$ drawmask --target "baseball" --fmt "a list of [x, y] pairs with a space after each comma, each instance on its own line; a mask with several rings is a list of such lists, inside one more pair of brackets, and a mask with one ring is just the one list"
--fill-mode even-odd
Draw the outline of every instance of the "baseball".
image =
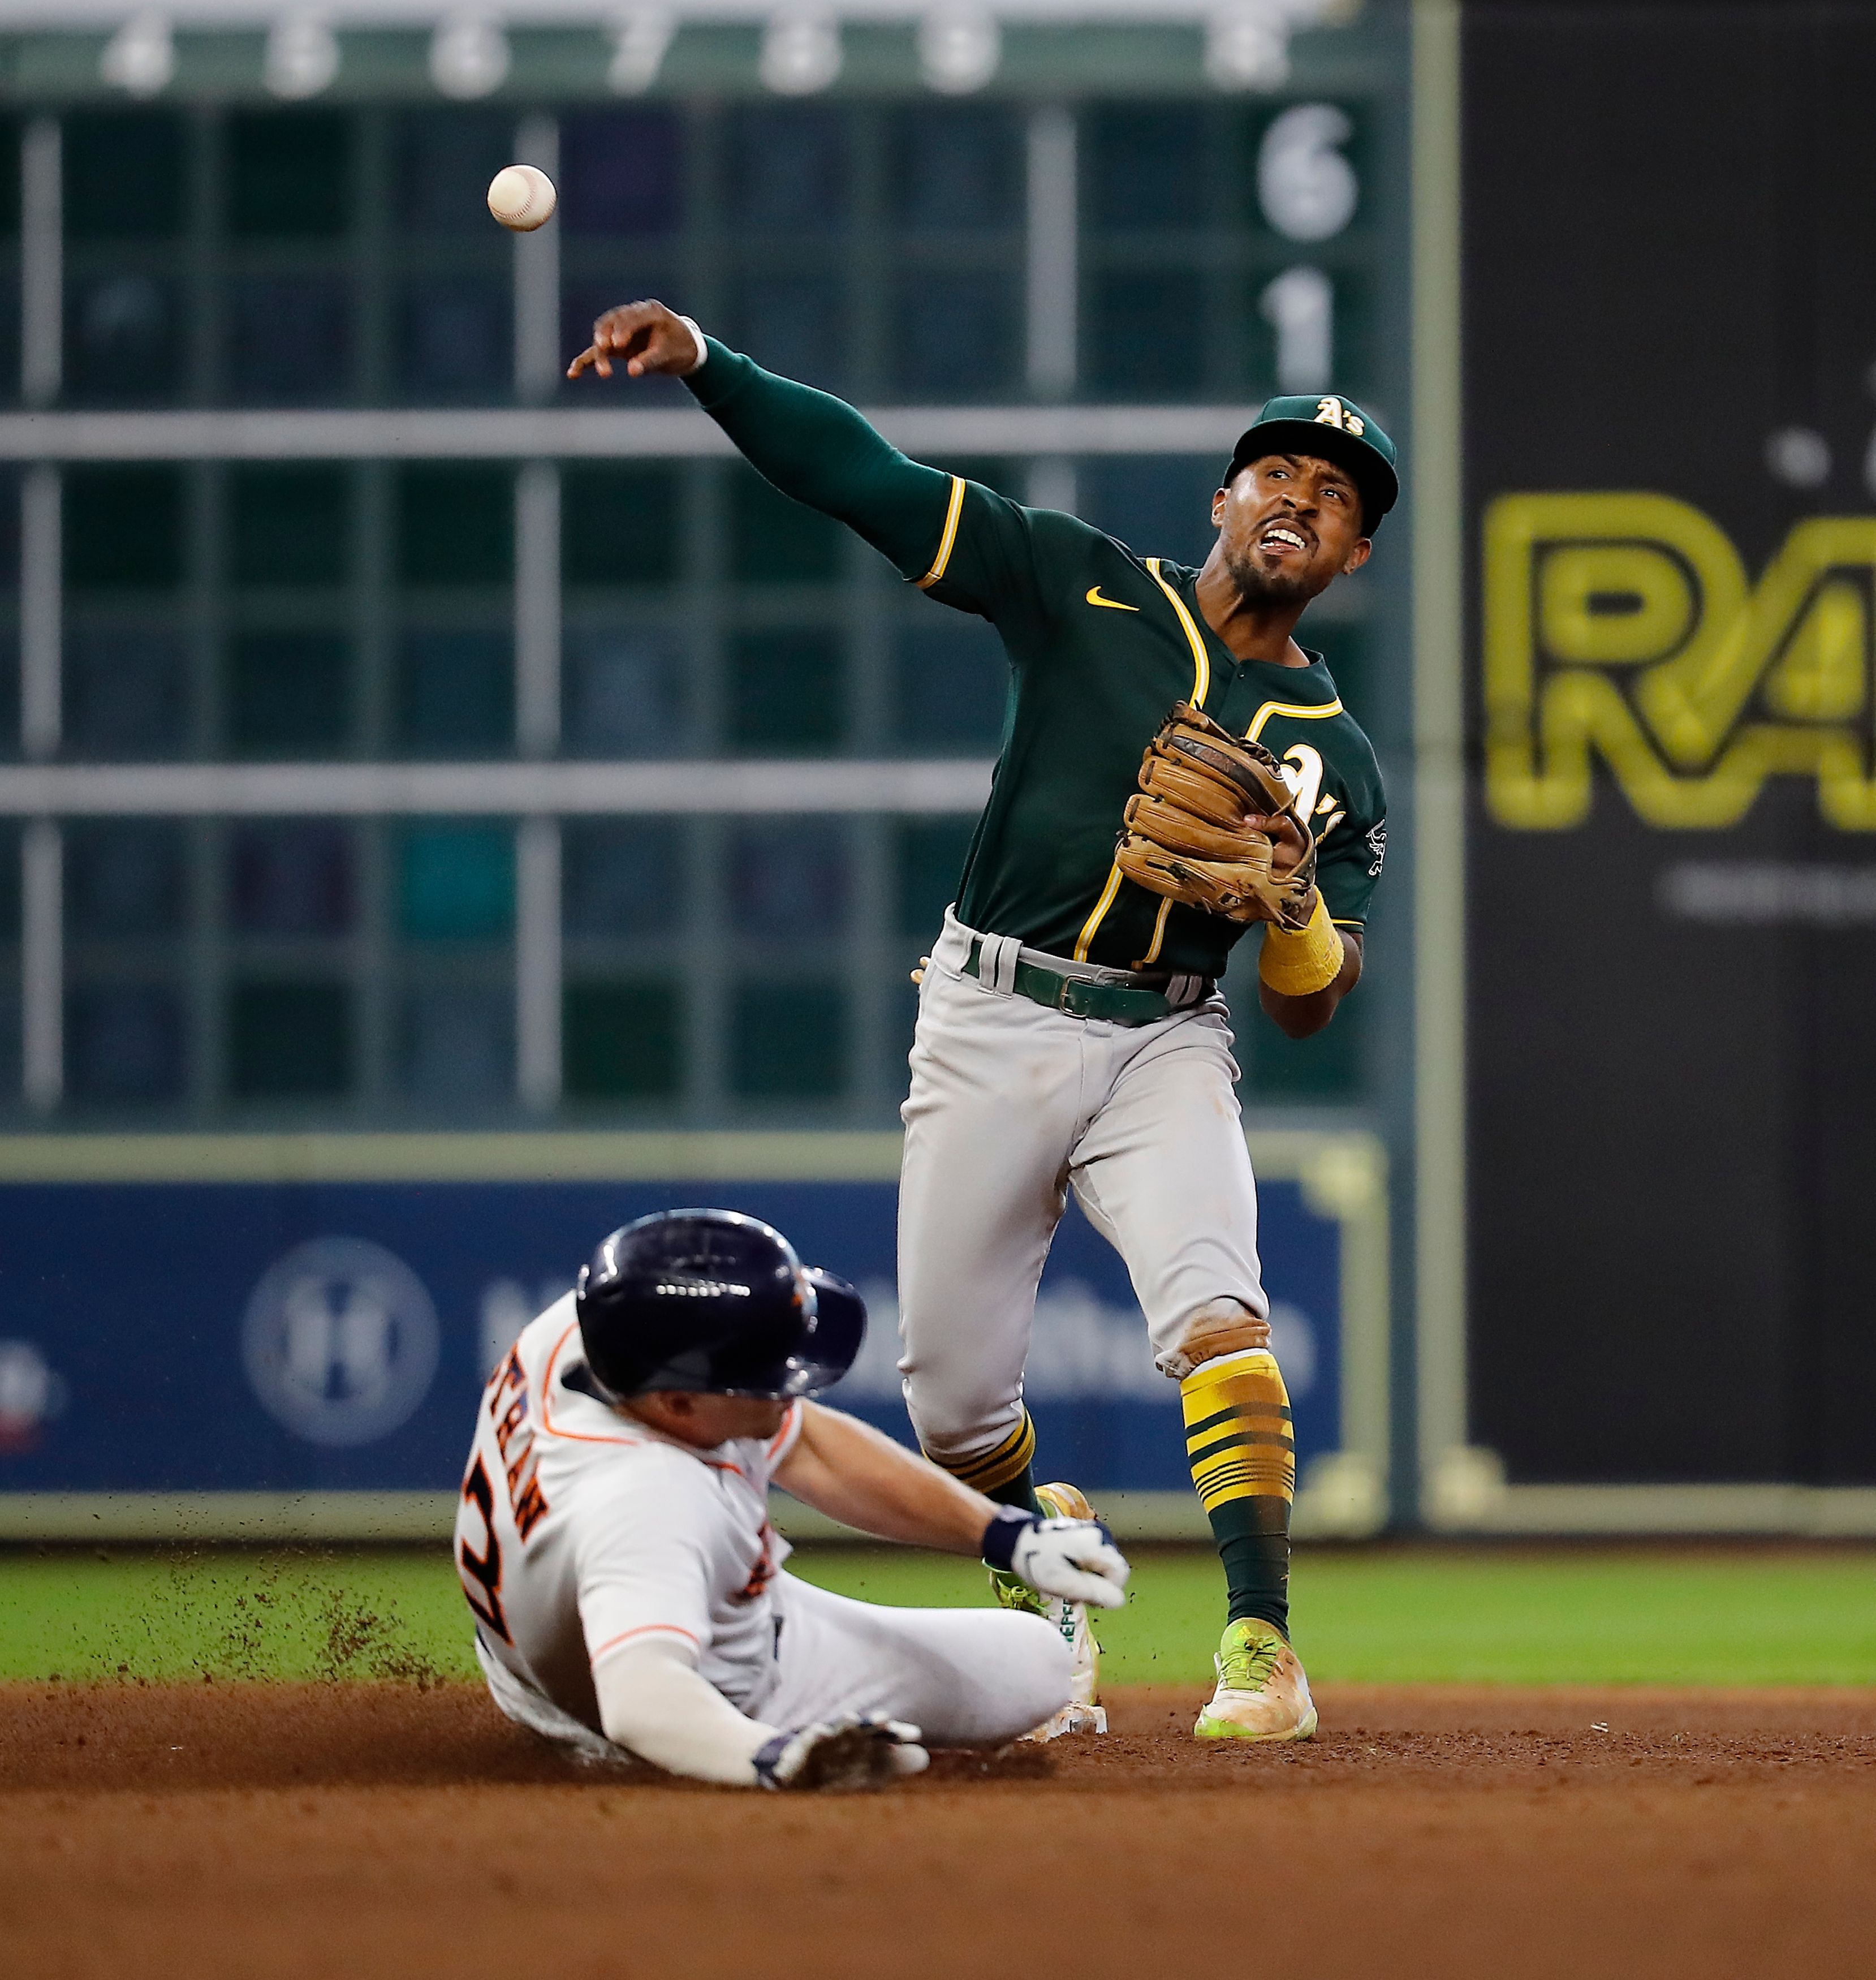
[[553, 182], [544, 172], [530, 164], [516, 164], [505, 168], [490, 181], [486, 202], [493, 217], [513, 231], [531, 231], [543, 224], [555, 211], [558, 196]]

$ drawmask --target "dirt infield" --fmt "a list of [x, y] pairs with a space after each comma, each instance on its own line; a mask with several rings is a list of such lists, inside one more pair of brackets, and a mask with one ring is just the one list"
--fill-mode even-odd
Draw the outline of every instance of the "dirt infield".
[[1117, 1694], [1111, 1735], [999, 1759], [943, 1756], [930, 1776], [878, 1797], [772, 1797], [688, 1787], [646, 1775], [573, 1769], [497, 1718], [476, 1687], [381, 1684], [141, 1686], [0, 1686], [0, 1951], [7, 1971], [48, 1976], [460, 1976], [503, 1971], [730, 1976], [742, 1980], [1030, 1972], [1162, 1980], [1204, 1975], [1581, 1977], [1586, 1961], [1616, 1976], [1866, 1975], [1876, 1968], [1876, 1693], [1330, 1689], [1313, 1746], [1273, 1750], [1200, 1747], [1186, 1736], [1194, 1696], [1151, 1689]]

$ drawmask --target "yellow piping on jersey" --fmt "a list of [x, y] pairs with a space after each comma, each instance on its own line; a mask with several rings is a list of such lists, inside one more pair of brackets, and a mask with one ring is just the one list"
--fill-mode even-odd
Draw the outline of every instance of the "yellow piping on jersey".
[[1163, 899], [1157, 915], [1152, 939], [1147, 952], [1136, 966], [1141, 968], [1148, 968], [1158, 959], [1173, 900], [1169, 895]]
[[1326, 719], [1344, 712], [1338, 696], [1328, 703], [1318, 705], [1297, 705], [1271, 702], [1261, 706], [1246, 733], [1247, 740], [1259, 741], [1262, 729], [1270, 718], [1280, 714], [1301, 719]]
[[1104, 889], [1078, 937], [1073, 954], [1074, 961], [1086, 962], [1092, 940], [1117, 894], [1123, 876], [1117, 863], [1113, 865]]
[[[1204, 640], [1180, 596], [1160, 574], [1160, 559], [1155, 557], [1146, 560], [1146, 568], [1170, 601], [1194, 655], [1195, 671], [1191, 699], [1193, 705], [1201, 709], [1210, 683], [1209, 662]], [[1094, 938], [1118, 892], [1122, 875], [1117, 863], [1111, 869], [1105, 886], [1077, 939], [1073, 958], [1085, 962]], [[1170, 898], [1164, 903], [1157, 922], [1152, 944], [1144, 962], [1150, 963], [1158, 956]]]
[[1160, 575], [1160, 559], [1154, 557], [1146, 560], [1147, 569], [1171, 603], [1192, 651], [1196, 665], [1191, 701], [1194, 706], [1202, 709], [1209, 689], [1210, 676], [1209, 660], [1204, 640], [1179, 594]]
[[953, 473], [948, 510], [941, 541], [933, 563], [926, 574], [916, 582], [918, 589], [928, 589], [942, 577], [953, 551], [959, 522], [965, 485], [963, 477]]

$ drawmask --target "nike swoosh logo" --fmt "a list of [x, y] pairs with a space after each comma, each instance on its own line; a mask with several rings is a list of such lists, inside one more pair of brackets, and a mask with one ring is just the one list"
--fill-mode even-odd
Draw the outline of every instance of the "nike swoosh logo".
[[1101, 587], [1097, 584], [1089, 589], [1086, 594], [1086, 602], [1094, 606], [1123, 611], [1137, 613], [1141, 608], [1107, 598], [1101, 594]]

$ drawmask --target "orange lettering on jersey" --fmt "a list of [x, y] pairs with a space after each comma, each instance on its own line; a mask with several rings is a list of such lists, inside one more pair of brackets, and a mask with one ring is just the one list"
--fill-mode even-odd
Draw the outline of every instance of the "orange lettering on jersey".
[[504, 1460], [507, 1460], [509, 1443], [514, 1434], [523, 1424], [527, 1413], [528, 1399], [525, 1390], [512, 1404], [507, 1411], [496, 1424], [494, 1434], [498, 1448]]
[[484, 1527], [484, 1552], [478, 1556], [470, 1546], [467, 1533], [459, 1541], [457, 1562], [466, 1600], [479, 1620], [506, 1641], [512, 1641], [500, 1596], [503, 1570], [500, 1545], [493, 1524], [493, 1497], [486, 1467], [480, 1455], [470, 1466], [462, 1488], [462, 1499], [476, 1507]]
[[[505, 1469], [508, 1499], [519, 1537], [524, 1542], [550, 1509], [536, 1475], [533, 1427], [528, 1423], [530, 1399], [526, 1374], [517, 1350], [513, 1350], [491, 1381], [489, 1414], [494, 1421], [493, 1437]], [[478, 1458], [471, 1475], [480, 1480], [480, 1494], [465, 1484], [465, 1491], [480, 1505], [490, 1489], [486, 1472]], [[471, 1559], [463, 1563], [464, 1573], [480, 1580], [479, 1564]], [[499, 1575], [499, 1558], [491, 1530], [490, 1559], [497, 1563], [493, 1571]], [[508, 1406], [496, 1415], [505, 1398]], [[491, 1593], [491, 1604], [500, 1611]]]
[[526, 1394], [526, 1377], [517, 1347], [511, 1350], [504, 1362], [499, 1364], [488, 1385], [488, 1414], [492, 1420], [498, 1414], [504, 1392], [510, 1391]]
[[761, 1552], [746, 1583], [733, 1599], [741, 1603], [758, 1600], [772, 1580], [776, 1571], [772, 1547], [774, 1534], [772, 1527], [765, 1520], [760, 1536]]
[[518, 1534], [525, 1543], [536, 1525], [550, 1510], [540, 1486], [537, 1472], [531, 1472], [517, 1494], [513, 1477], [510, 1477], [511, 1507]]

